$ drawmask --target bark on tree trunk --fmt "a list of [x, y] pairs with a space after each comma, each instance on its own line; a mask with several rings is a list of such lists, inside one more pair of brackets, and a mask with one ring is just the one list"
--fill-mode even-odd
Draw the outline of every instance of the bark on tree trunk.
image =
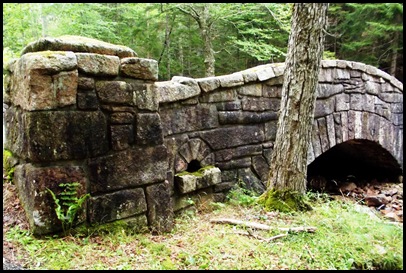
[[[392, 51], [392, 58], [391, 62], [390, 75], [396, 77], [397, 63], [397, 58], [398, 56], [397, 52], [397, 48], [393, 48]], [[395, 33], [395, 38], [394, 38], [397, 43], [398, 37], [398, 33]]]
[[307, 158], [308, 146], [310, 142], [312, 125], [314, 117], [314, 107], [316, 99], [316, 90], [318, 82], [319, 67], [323, 52], [324, 32], [327, 22], [328, 3], [295, 3], [293, 9], [292, 25], [288, 45], [288, 51], [285, 66], [280, 113], [278, 121], [277, 133], [271, 160], [268, 190], [273, 189], [279, 190], [290, 189], [304, 194], [306, 190]]
[[171, 62], [170, 45], [170, 41], [171, 43], [170, 37], [171, 29], [173, 27], [169, 27], [169, 23], [170, 24], [168, 13], [166, 16], [166, 23], [165, 35], [167, 50], [167, 79], [170, 80], [171, 76]]
[[204, 58], [205, 68], [205, 77], [211, 77], [215, 76], [215, 61], [214, 52], [212, 48], [211, 35], [206, 33], [210, 31], [208, 30], [206, 31], [202, 31], [202, 35], [204, 40], [204, 52], [205, 60]]
[[47, 28], [48, 30], [47, 24], [48, 26], [47, 22], [47, 19], [45, 14], [44, 13], [43, 8], [44, 10], [44, 5], [46, 4], [42, 3], [40, 5], [40, 13], [42, 28], [42, 37], [46, 37], [47, 35]]
[[206, 4], [203, 6], [203, 10], [198, 22], [202, 39], [203, 39], [204, 45], [204, 55], [205, 73], [205, 77], [210, 77], [215, 76], [215, 68], [214, 64], [215, 62], [214, 51], [212, 47], [211, 26], [210, 28], [209, 22], [210, 16], [209, 9], [209, 5], [211, 4]]
[[203, 49], [205, 69], [205, 77], [210, 77], [215, 76], [215, 59], [214, 52], [212, 44], [212, 39], [213, 39], [211, 31], [212, 23], [211, 17], [209, 9], [211, 3], [204, 3], [201, 10], [193, 8], [193, 5], [188, 7], [192, 10], [191, 11], [187, 10], [180, 6], [177, 8], [182, 12], [189, 15], [197, 21], [200, 31], [200, 35], [203, 41]]
[[[390, 73], [389, 74], [395, 77], [396, 77], [397, 65], [398, 51], [397, 51], [399, 43], [399, 32], [395, 32], [394, 37], [392, 52], [392, 58], [391, 62]], [[400, 22], [402, 19], [398, 13], [396, 17], [396, 22]]]
[[183, 40], [182, 37], [179, 37], [179, 57], [181, 70], [181, 74], [183, 77], [184, 73], [184, 65], [185, 67], [184, 61], [184, 57], [182, 41]]

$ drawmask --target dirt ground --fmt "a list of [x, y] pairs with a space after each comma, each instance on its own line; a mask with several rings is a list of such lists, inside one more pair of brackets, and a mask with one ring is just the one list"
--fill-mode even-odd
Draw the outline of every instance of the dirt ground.
[[20, 266], [24, 267], [23, 266], [17, 257], [24, 254], [17, 246], [5, 240], [5, 233], [11, 228], [17, 226], [24, 230], [28, 230], [29, 226], [24, 210], [21, 205], [16, 191], [16, 187], [10, 183], [6, 182], [3, 182], [3, 269], [19, 269]]

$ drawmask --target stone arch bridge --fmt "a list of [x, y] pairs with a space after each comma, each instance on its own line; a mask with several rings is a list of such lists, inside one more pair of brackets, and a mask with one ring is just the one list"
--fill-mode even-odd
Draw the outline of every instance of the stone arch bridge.
[[[169, 81], [158, 81], [158, 66], [155, 60], [141, 58], [131, 49], [81, 37], [43, 38], [28, 45], [20, 58], [10, 63], [6, 80], [4, 101], [9, 106], [5, 113], [6, 137], [5, 148], [13, 153], [8, 162], [15, 167], [14, 181], [34, 234], [47, 234], [61, 229], [53, 210], [53, 200], [47, 191], [47, 187], [57, 194], [63, 190], [57, 185], [75, 181], [80, 183], [79, 194], [90, 193], [91, 197], [78, 218], [78, 223], [101, 224], [119, 221], [133, 227], [147, 227], [151, 229], [170, 230], [173, 224], [173, 216], [190, 205], [189, 199], [223, 201], [228, 190], [237, 184], [260, 193], [264, 191], [274, 142], [283, 80], [284, 63], [266, 64], [231, 74], [197, 79], [175, 76]], [[403, 84], [390, 75], [369, 65], [341, 60], [324, 60], [321, 64], [312, 139], [308, 155], [309, 175], [350, 174], [361, 170], [384, 179], [393, 179], [403, 173]]]

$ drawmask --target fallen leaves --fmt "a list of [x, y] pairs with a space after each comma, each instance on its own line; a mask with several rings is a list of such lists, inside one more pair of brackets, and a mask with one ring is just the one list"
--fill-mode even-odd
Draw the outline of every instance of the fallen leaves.
[[397, 183], [380, 183], [376, 181], [370, 181], [372, 182], [365, 185], [358, 185], [353, 182], [349, 182], [341, 184], [338, 189], [342, 196], [352, 199], [361, 204], [363, 204], [378, 211], [387, 219], [391, 221], [402, 222], [403, 224], [403, 183], [395, 184]]

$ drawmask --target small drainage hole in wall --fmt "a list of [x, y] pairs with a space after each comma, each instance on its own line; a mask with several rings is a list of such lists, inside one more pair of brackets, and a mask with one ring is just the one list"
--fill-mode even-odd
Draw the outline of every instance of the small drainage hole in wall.
[[199, 161], [197, 160], [191, 160], [188, 164], [188, 166], [186, 170], [186, 171], [192, 173], [190, 172], [195, 172], [199, 170], [201, 167], [202, 169], [202, 167]]

